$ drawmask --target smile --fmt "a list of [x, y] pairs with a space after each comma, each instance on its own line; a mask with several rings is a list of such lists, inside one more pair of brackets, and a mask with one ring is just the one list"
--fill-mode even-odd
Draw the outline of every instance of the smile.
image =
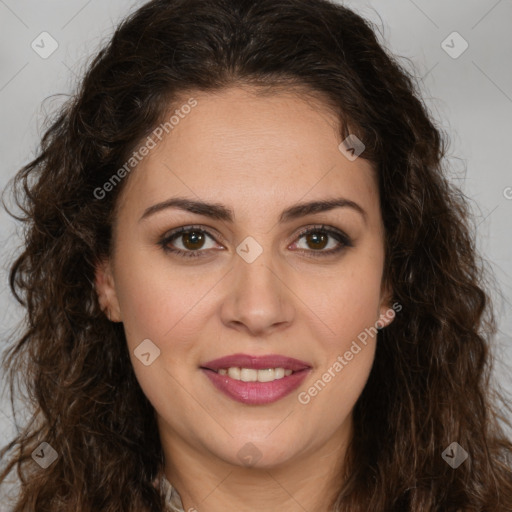
[[199, 367], [216, 389], [235, 401], [250, 405], [261, 405], [276, 402], [293, 392], [303, 381], [311, 371], [311, 366], [303, 361], [279, 355], [253, 356], [242, 354], [234, 354], [205, 363]]

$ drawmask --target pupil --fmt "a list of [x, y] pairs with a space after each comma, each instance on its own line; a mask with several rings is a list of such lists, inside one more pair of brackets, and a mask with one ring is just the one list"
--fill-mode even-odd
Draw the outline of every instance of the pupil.
[[326, 246], [327, 240], [327, 236], [324, 234], [315, 233], [307, 235], [308, 243], [312, 241], [314, 246], [316, 245], [317, 246], [312, 248], [321, 249], [322, 249]]
[[184, 235], [184, 244], [187, 248], [192, 249], [200, 249], [204, 241], [204, 236], [202, 233], [198, 232], [191, 232]]

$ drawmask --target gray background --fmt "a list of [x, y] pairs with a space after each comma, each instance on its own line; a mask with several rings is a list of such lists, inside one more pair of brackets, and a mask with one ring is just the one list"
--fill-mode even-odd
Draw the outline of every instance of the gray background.
[[[410, 69], [414, 64], [426, 104], [440, 127], [451, 134], [448, 162], [452, 178], [474, 202], [479, 248], [493, 269], [503, 295], [496, 303], [500, 329], [494, 350], [498, 360], [495, 375], [500, 384], [512, 390], [508, 365], [512, 364], [512, 316], [510, 307], [512, 295], [512, 245], [510, 241], [512, 214], [512, 169], [509, 153], [512, 137], [512, 68], [509, 61], [512, 50], [512, 2], [508, 0], [396, 0], [376, 1], [352, 0], [344, 3], [380, 26], [380, 38], [394, 53], [406, 58], [402, 62]], [[54, 94], [70, 94], [84, 68], [102, 44], [107, 41], [118, 21], [144, 1], [101, 0], [0, 0], [0, 102], [1, 112], [0, 135], [0, 190], [17, 170], [34, 156], [40, 136], [45, 113], [52, 113], [67, 97], [57, 96], [42, 102]], [[7, 289], [7, 269], [18, 243], [15, 222], [1, 209], [0, 214], [0, 350], [6, 346], [6, 339], [22, 313]], [[49, 32], [59, 45], [52, 55], [43, 60], [30, 46], [44, 31]], [[0, 403], [0, 445], [15, 432], [10, 410], [4, 398]], [[457, 31], [470, 46], [457, 58], [453, 58], [441, 47], [444, 40], [454, 53], [461, 49], [462, 40], [449, 35]]]

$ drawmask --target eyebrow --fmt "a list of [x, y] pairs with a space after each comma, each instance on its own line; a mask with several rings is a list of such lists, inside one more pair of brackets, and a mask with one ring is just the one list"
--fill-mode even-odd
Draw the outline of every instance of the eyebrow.
[[[225, 206], [219, 203], [211, 203], [179, 197], [175, 197], [148, 207], [144, 212], [139, 221], [146, 219], [152, 215], [170, 208], [176, 208], [196, 214], [208, 217], [212, 219], [230, 222], [234, 222], [234, 214], [232, 210]], [[296, 204], [283, 211], [279, 219], [280, 223], [288, 222], [308, 215], [332, 210], [336, 208], [345, 207], [352, 209], [360, 214], [366, 222], [367, 218], [367, 214], [361, 206], [352, 200], [340, 197], [331, 199], [314, 201]]]

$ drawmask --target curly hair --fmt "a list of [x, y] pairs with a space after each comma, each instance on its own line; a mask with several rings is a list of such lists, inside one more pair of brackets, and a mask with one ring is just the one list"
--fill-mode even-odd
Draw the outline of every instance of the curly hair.
[[[36, 158], [19, 170], [11, 185], [20, 214], [11, 214], [24, 225], [23, 248], [10, 270], [10, 286], [15, 297], [26, 309], [26, 321], [4, 360], [12, 393], [21, 392], [32, 407], [32, 417], [1, 453], [8, 458], [0, 483], [15, 469], [21, 484], [13, 512], [137, 512], [163, 510], [163, 498], [154, 484], [162, 469], [163, 458], [154, 411], [138, 384], [130, 361], [123, 325], [110, 322], [100, 306], [94, 284], [95, 265], [110, 254], [117, 199], [129, 176], [100, 200], [96, 193], [185, 93], [248, 85], [263, 91], [298, 88], [321, 95], [340, 120], [340, 139], [355, 133], [366, 145], [364, 157], [376, 166], [385, 235], [385, 276], [404, 311], [381, 332], [370, 377], [354, 408], [354, 436], [348, 450], [333, 511], [470, 511], [503, 512], [512, 510], [512, 444], [504, 433], [499, 403], [505, 400], [491, 385], [492, 354], [489, 349], [497, 327], [486, 283], [486, 268], [477, 253], [468, 199], [448, 181], [444, 167], [447, 139], [428, 114], [412, 74], [378, 42], [373, 25], [349, 9], [326, 0], [152, 0], [127, 17], [89, 65], [77, 91], [49, 123]], [[60, 460], [42, 472], [30, 455], [43, 440], [55, 448]], [[454, 471], [440, 455], [455, 439], [469, 454], [467, 461]]]

